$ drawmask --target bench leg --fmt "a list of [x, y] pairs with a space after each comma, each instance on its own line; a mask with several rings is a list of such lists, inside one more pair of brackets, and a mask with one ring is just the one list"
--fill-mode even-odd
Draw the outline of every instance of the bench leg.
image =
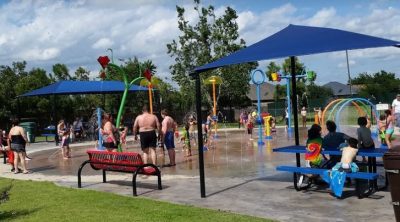
[[106, 183], [106, 170], [103, 169], [102, 171], [103, 179], [103, 183]]
[[359, 179], [355, 179], [355, 187], [357, 196], [359, 199], [363, 198], [363, 195], [361, 189], [361, 184]]
[[83, 162], [79, 168], [78, 173], [78, 188], [81, 188], [81, 172], [83, 168], [86, 164], [90, 162], [90, 160], [87, 160]]
[[157, 175], [158, 179], [158, 189], [161, 190], [162, 190], [161, 175], [161, 174], [159, 171]]
[[138, 170], [136, 170], [133, 174], [132, 180], [132, 184], [133, 196], [137, 196], [136, 181], [137, 176], [138, 172]]
[[7, 153], [5, 150], [3, 153], [3, 163], [6, 164], [7, 164], [7, 159], [6, 161], [7, 157]]

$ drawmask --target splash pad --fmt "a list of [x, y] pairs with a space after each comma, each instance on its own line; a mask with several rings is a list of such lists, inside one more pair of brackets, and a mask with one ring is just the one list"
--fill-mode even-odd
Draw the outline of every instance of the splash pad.
[[350, 106], [348, 105], [353, 105], [356, 110], [358, 117], [369, 115], [373, 121], [373, 122], [377, 123], [377, 119], [379, 115], [378, 111], [376, 109], [376, 105], [364, 98], [346, 98], [344, 99], [336, 99], [332, 101], [325, 107], [323, 112], [322, 115], [322, 123], [325, 123], [326, 120], [332, 120], [336, 122], [337, 126], [337, 131], [341, 131], [340, 128], [340, 117], [344, 108]]

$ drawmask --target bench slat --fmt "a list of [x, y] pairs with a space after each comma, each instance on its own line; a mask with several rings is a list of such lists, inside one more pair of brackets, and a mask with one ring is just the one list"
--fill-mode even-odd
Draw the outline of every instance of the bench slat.
[[[281, 171], [291, 172], [295, 173], [310, 174], [316, 174], [321, 175], [328, 169], [312, 168], [305, 167], [285, 166], [278, 166], [277, 168], [276, 166], [276, 170]], [[346, 173], [346, 177], [357, 179], [361, 179], [372, 180], [377, 179], [379, 175], [376, 173], [358, 172], [354, 172], [356, 173]]]

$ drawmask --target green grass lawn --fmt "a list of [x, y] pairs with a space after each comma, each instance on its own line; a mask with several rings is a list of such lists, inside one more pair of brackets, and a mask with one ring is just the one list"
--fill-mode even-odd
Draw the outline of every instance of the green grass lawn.
[[220, 211], [206, 209], [151, 200], [146, 198], [121, 196], [114, 194], [88, 190], [81, 190], [56, 186], [52, 183], [48, 182], [42, 182], [15, 180], [8, 179], [0, 177], [0, 191], [12, 183], [8, 202], [0, 203], [0, 221], [72, 221], [76, 222], [83, 221], [148, 221], [233, 221], [271, 221], [263, 219]]

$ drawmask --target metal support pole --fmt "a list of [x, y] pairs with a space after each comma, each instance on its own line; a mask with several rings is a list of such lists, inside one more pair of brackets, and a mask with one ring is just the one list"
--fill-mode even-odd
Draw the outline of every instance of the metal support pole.
[[[296, 76], [295, 69], [296, 71], [295, 64], [295, 57], [293, 56], [290, 57], [291, 61], [291, 69], [292, 87], [292, 99], [293, 109], [294, 121], [295, 139], [295, 145], [299, 145], [299, 137], [298, 124], [297, 105], [297, 99], [296, 80]], [[290, 116], [289, 117], [290, 119]]]
[[100, 130], [102, 125], [102, 121], [101, 108], [97, 108], [97, 114], [98, 130], [99, 128], [98, 133], [98, 150], [104, 150], [104, 148], [102, 146], [103, 141], [102, 140], [101, 130]]
[[288, 132], [292, 132], [291, 123], [291, 107], [290, 90], [290, 79], [288, 78], [286, 78], [286, 87], [287, 101], [288, 117]]
[[262, 84], [257, 84], [256, 91], [258, 103], [257, 101], [258, 116], [258, 120], [257, 121], [259, 125], [259, 129], [258, 132], [259, 136], [258, 143], [259, 145], [263, 145], [264, 144], [263, 139], [262, 121], [261, 115], [261, 111], [260, 90], [260, 85]]
[[348, 75], [349, 87], [350, 93], [350, 97], [354, 96], [352, 94], [352, 87], [351, 78], [349, 65], [348, 52], [347, 50], [346, 51], [345, 50], [346, 54], [347, 67]]
[[205, 184], [204, 164], [203, 145], [203, 134], [202, 127], [201, 120], [202, 122], [201, 107], [202, 95], [201, 97], [200, 75], [196, 73], [197, 74], [194, 74], [195, 81], [196, 95], [196, 107], [197, 117], [198, 125], [197, 123], [198, 131], [198, 150], [199, 166], [200, 186], [201, 197], [204, 198], [206, 197]]

